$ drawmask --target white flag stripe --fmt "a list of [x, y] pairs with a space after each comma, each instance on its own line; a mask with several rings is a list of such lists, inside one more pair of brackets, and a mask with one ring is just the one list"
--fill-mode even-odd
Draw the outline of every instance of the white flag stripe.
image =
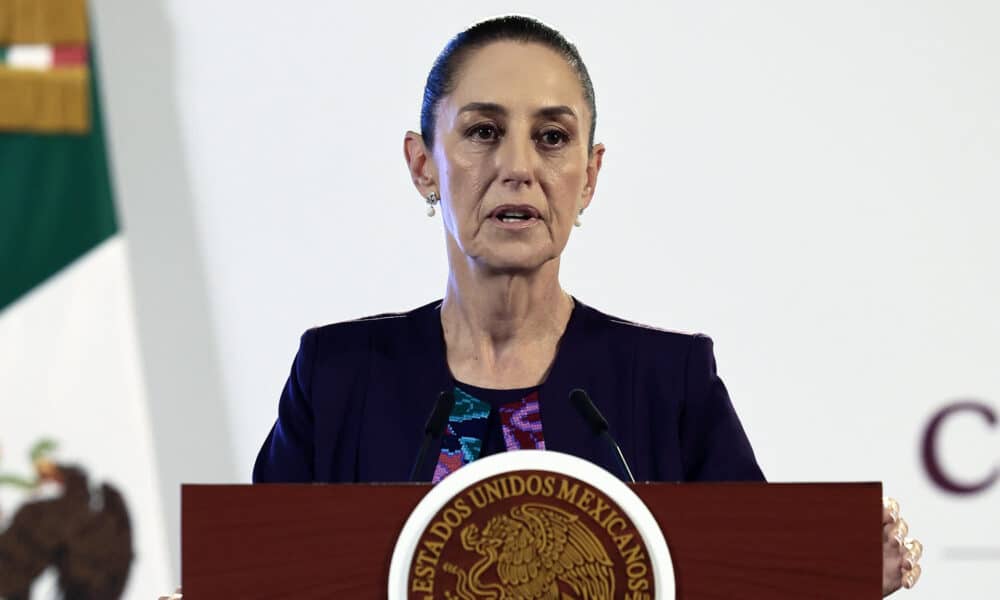
[[18, 69], [44, 70], [52, 68], [54, 51], [51, 45], [13, 45], [8, 48], [6, 58], [6, 66]]
[[[133, 531], [133, 547], [136, 554], [123, 599], [148, 600], [176, 587], [176, 578], [171, 574], [166, 527], [157, 475], [152, 432], [140, 354], [125, 238], [119, 233], [97, 246], [0, 312], [0, 444], [3, 452], [2, 471], [31, 477], [33, 471], [26, 454], [32, 443], [49, 436], [58, 442], [55, 459], [80, 465], [88, 472], [92, 488], [108, 481], [122, 492], [128, 507]], [[11, 518], [26, 494], [11, 488], [0, 488], [0, 510]]]

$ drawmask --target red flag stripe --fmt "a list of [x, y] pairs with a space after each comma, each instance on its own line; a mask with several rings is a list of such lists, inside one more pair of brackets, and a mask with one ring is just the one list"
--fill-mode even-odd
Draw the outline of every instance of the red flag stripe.
[[53, 58], [52, 67], [78, 66], [82, 66], [86, 65], [88, 57], [87, 47], [82, 44], [77, 45], [61, 45], [53, 47]]

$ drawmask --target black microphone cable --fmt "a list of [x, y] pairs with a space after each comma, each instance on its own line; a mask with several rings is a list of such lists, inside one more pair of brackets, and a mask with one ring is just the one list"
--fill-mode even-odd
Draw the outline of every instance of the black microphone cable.
[[411, 470], [409, 478], [409, 482], [415, 482], [418, 475], [422, 470], [426, 459], [426, 455], [432, 441], [441, 437], [444, 431], [455, 402], [454, 394], [449, 391], [442, 391], [439, 396], [425, 424], [423, 441]]
[[614, 451], [618, 460], [619, 465], [628, 482], [635, 483], [635, 479], [618, 444], [609, 431], [609, 425], [606, 419], [593, 403], [586, 391], [578, 388], [570, 391], [569, 400], [591, 428], [594, 433], [603, 437]]

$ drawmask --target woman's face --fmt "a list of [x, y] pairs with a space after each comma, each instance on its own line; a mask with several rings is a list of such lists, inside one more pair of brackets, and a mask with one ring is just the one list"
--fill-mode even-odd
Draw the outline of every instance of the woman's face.
[[463, 255], [481, 267], [503, 272], [531, 271], [560, 256], [580, 210], [588, 205], [592, 197], [604, 149], [599, 144], [588, 154], [590, 115], [577, 72], [558, 54], [543, 45], [505, 41], [492, 43], [469, 54], [457, 73], [454, 90], [440, 101], [436, 119], [435, 142], [422, 171], [427, 180], [418, 180], [408, 139], [407, 154], [420, 192], [438, 191], [452, 260]]

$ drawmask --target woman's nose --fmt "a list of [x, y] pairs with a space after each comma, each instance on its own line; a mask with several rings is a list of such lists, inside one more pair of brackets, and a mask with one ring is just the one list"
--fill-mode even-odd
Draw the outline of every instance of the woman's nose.
[[527, 136], [514, 136], [508, 135], [501, 144], [500, 151], [497, 156], [500, 177], [503, 184], [517, 188], [521, 186], [530, 186], [533, 182], [533, 141], [529, 139], [521, 139]]

